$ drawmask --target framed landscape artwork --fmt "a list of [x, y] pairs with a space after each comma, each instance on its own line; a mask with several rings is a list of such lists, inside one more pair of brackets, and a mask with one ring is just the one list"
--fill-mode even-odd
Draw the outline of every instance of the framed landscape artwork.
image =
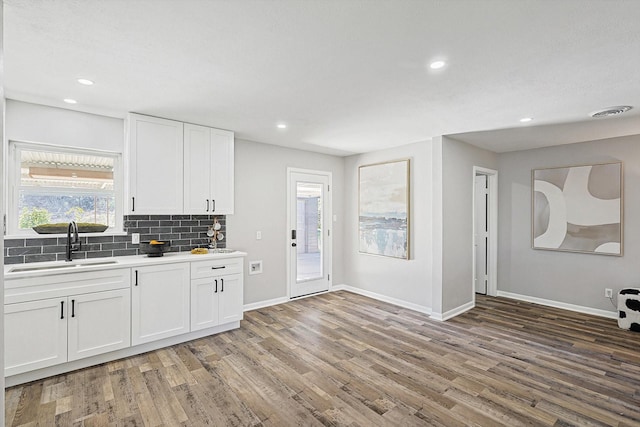
[[623, 256], [623, 163], [611, 163], [532, 170], [532, 248], [539, 249], [620, 256]]
[[405, 259], [409, 259], [409, 159], [359, 167], [359, 251], [363, 253]]

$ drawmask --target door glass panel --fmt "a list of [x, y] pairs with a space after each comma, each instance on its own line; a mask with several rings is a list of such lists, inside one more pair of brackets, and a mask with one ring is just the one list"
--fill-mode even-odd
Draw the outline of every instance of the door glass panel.
[[296, 192], [297, 200], [297, 274], [296, 281], [301, 282], [311, 280], [315, 280], [323, 277], [322, 224], [322, 192], [323, 188], [322, 184], [314, 183], [297, 182], [297, 188]]

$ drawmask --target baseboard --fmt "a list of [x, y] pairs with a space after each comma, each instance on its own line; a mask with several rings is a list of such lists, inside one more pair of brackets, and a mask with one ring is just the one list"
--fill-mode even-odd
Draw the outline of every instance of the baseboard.
[[331, 291], [338, 291], [342, 290], [350, 292], [395, 305], [429, 315], [431, 315], [431, 308], [412, 303], [373, 292], [343, 284], [332, 286]]
[[277, 305], [291, 301], [286, 297], [282, 297], [273, 299], [261, 301], [254, 303], [246, 304], [242, 307], [244, 312], [255, 310], [267, 307]]
[[618, 319], [618, 315], [617, 311], [609, 311], [582, 306], [551, 300], [550, 300], [502, 291], [497, 291], [497, 297], [503, 297], [553, 307], [587, 314], [614, 319]]
[[474, 308], [476, 304], [472, 301], [467, 303], [448, 311], [444, 313], [439, 313], [435, 312], [431, 314], [430, 318], [437, 321], [445, 321], [461, 314]]

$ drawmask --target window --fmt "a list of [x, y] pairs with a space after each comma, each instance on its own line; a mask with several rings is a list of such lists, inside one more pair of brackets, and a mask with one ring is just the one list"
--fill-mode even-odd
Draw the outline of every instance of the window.
[[122, 211], [118, 188], [121, 184], [120, 171], [120, 155], [116, 153], [29, 143], [12, 142], [10, 142], [11, 161], [9, 165], [10, 183], [10, 208], [8, 212], [9, 230], [10, 235], [36, 234], [31, 227], [48, 223], [66, 223], [71, 221], [103, 224], [109, 226], [108, 231], [121, 231]]

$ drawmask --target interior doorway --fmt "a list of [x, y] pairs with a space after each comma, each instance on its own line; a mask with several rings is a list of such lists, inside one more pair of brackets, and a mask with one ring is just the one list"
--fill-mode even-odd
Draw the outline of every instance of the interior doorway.
[[288, 168], [288, 233], [287, 260], [289, 297], [294, 298], [329, 290], [331, 279], [331, 199], [330, 195], [331, 177], [330, 172], [304, 170]]
[[497, 292], [497, 226], [498, 222], [497, 203], [497, 193], [498, 175], [497, 171], [475, 166], [473, 172], [473, 249], [473, 295], [480, 294], [495, 296]]

